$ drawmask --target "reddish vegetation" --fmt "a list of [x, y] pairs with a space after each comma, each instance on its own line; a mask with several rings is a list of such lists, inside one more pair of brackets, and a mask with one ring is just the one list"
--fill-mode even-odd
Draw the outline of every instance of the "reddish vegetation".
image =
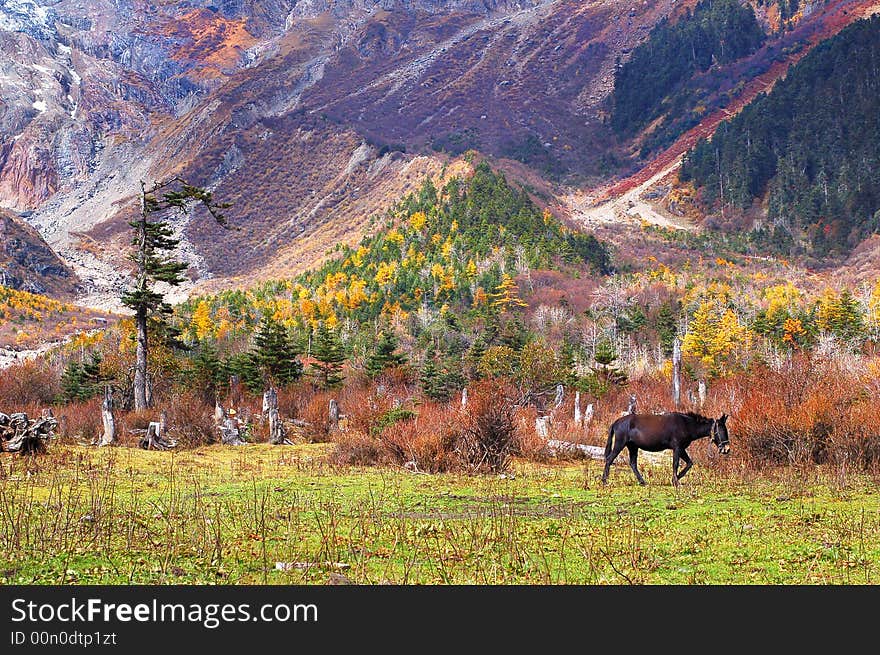
[[244, 50], [255, 44], [258, 40], [246, 30], [246, 19], [228, 19], [206, 9], [199, 8], [186, 13], [175, 20], [170, 20], [163, 24], [161, 28], [164, 35], [180, 41], [181, 45], [172, 53], [172, 57], [179, 60], [199, 62], [199, 69], [195, 76], [204, 78], [221, 77], [224, 73], [233, 69], [239, 64]]

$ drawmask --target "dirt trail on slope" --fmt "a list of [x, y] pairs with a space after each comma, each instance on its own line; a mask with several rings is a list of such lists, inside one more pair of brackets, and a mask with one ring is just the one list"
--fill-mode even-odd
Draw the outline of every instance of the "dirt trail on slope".
[[588, 226], [629, 220], [644, 221], [664, 227], [695, 231], [696, 226], [682, 218], [673, 215], [642, 197], [647, 190], [673, 175], [681, 164], [683, 156], [701, 139], [710, 137], [723, 121], [735, 115], [762, 93], [770, 90], [777, 80], [785, 76], [790, 66], [798, 62], [820, 42], [835, 35], [853, 22], [880, 12], [880, 3], [875, 0], [860, 1], [840, 0], [823, 9], [823, 13], [805, 31], [806, 46], [781, 61], [774, 62], [767, 71], [748, 82], [740, 93], [728, 106], [713, 113], [681, 136], [670, 146], [633, 175], [606, 186], [591, 190], [574, 192], [563, 198], [573, 220]]

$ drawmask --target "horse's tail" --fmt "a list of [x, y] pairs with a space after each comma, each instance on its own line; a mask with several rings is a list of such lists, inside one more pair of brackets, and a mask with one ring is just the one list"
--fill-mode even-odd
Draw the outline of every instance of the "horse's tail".
[[608, 458], [612, 450], [612, 446], [614, 435], [616, 422], [610, 426], [604, 454], [606, 461]]

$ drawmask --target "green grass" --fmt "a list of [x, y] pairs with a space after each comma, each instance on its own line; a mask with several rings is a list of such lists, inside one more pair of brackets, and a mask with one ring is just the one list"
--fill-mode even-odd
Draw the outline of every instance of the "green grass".
[[[648, 486], [638, 486], [626, 466], [615, 466], [608, 486], [599, 485], [599, 463], [517, 463], [506, 476], [421, 475], [389, 468], [334, 468], [326, 462], [329, 445], [214, 447], [182, 452], [149, 452], [126, 448], [90, 449], [54, 444], [50, 454], [33, 462], [3, 454], [0, 486], [0, 582], [7, 584], [174, 584], [324, 583], [335, 570], [357, 583], [456, 584], [875, 584], [880, 581], [880, 497], [876, 480], [862, 474], [818, 469], [784, 469], [755, 474], [735, 462], [698, 462], [677, 490], [670, 485], [668, 469], [643, 466]], [[310, 567], [276, 570], [276, 562], [313, 563]]]

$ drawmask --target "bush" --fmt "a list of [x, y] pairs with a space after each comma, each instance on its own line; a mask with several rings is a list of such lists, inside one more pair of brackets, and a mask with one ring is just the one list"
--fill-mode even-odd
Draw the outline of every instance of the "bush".
[[178, 448], [193, 448], [218, 442], [219, 438], [219, 432], [214, 421], [214, 408], [204, 402], [200, 393], [196, 391], [188, 391], [174, 397], [153, 415], [157, 415], [163, 408], [167, 413], [167, 424], [168, 436], [178, 442]]
[[512, 455], [518, 452], [518, 431], [515, 410], [512, 400], [514, 393], [513, 389], [497, 380], [486, 380], [475, 385], [471, 399], [463, 413], [464, 420], [457, 448], [462, 467], [471, 472], [490, 473], [500, 472], [507, 469]]
[[75, 402], [61, 406], [55, 411], [58, 421], [58, 437], [69, 443], [85, 442], [90, 444], [103, 434], [103, 426], [101, 412], [101, 399], [96, 398], [85, 401]]
[[729, 382], [739, 388], [743, 398], [736, 415], [736, 436], [750, 460], [757, 465], [849, 463], [866, 470], [880, 463], [880, 424], [872, 394], [867, 386], [870, 380], [860, 379], [855, 368], [834, 360], [798, 355], [778, 370], [762, 366]]
[[51, 405], [60, 391], [59, 376], [55, 370], [44, 361], [27, 360], [19, 364], [15, 364], [0, 371], [0, 410], [7, 414], [16, 411], [20, 411], [24, 406], [31, 405], [46, 407]]
[[[473, 387], [467, 408], [462, 409], [458, 403], [446, 404], [427, 402], [419, 406], [417, 411], [401, 407], [386, 409], [367, 424], [362, 418], [334, 437], [337, 447], [332, 461], [342, 464], [394, 464], [432, 473], [452, 471], [470, 473], [494, 473], [506, 470], [513, 455], [521, 452], [517, 415], [512, 400], [514, 388], [494, 380], [479, 383]], [[383, 402], [391, 402], [383, 396]]]

